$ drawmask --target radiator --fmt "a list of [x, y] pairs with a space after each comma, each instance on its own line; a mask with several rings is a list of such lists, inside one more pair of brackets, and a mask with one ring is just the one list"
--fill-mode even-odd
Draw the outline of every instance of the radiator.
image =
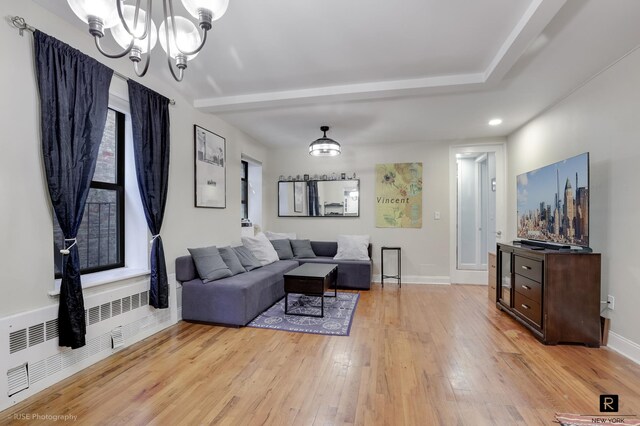
[[62, 348], [58, 346], [57, 304], [0, 319], [0, 354], [1, 366], [4, 377], [0, 378], [0, 411], [7, 408], [115, 353], [177, 322], [181, 316], [181, 288], [176, 286], [175, 274], [169, 275], [169, 309], [156, 310], [149, 305], [148, 277], [137, 279], [126, 285], [85, 296], [85, 311], [87, 328], [86, 345], [79, 349]]

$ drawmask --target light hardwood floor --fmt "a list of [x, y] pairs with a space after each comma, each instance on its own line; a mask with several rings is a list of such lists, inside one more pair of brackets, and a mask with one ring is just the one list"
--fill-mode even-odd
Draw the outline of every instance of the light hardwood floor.
[[10, 423], [15, 412], [78, 416], [75, 424], [150, 424], [173, 425], [212, 424], [243, 425], [263, 424], [328, 425], [341, 424], [436, 425], [551, 425], [556, 412], [598, 414], [599, 394], [619, 394], [622, 414], [640, 414], [640, 366], [605, 348], [593, 349], [577, 346], [543, 346], [520, 325], [488, 303], [485, 286], [448, 286], [406, 285], [399, 291], [395, 285], [375, 286], [370, 292], [362, 292], [349, 337], [321, 336], [251, 328], [234, 329], [183, 322], [134, 345], [0, 414], [0, 422]]

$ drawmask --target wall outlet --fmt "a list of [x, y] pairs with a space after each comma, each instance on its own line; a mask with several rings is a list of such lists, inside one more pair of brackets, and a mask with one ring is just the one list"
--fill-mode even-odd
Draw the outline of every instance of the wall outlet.
[[610, 310], [614, 310], [615, 303], [615, 299], [614, 296], [610, 295], [608, 295], [607, 298], [607, 308]]
[[435, 211], [434, 214], [434, 220], [440, 220], [441, 216], [440, 217], [440, 213], [439, 211]]

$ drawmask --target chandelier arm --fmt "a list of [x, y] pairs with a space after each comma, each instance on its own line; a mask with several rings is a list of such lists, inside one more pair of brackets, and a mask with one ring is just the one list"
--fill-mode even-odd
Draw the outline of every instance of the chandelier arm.
[[167, 63], [173, 77], [177, 82], [181, 82], [183, 78], [184, 74], [184, 70], [183, 68], [179, 68], [178, 74], [177, 76], [175, 72], [171, 62], [171, 57], [167, 55]]
[[148, 13], [144, 28], [144, 32], [140, 37], [134, 34], [135, 30], [138, 26], [139, 13], [140, 9], [140, 4], [141, 0], [136, 0], [135, 10], [134, 15], [134, 27], [133, 31], [130, 29], [125, 20], [122, 11], [121, 0], [116, 0], [117, 9], [121, 24], [128, 34], [133, 37], [140, 40], [144, 39], [147, 35], [150, 27], [149, 23], [151, 14], [151, 10], [152, 2], [149, 0], [147, 0], [147, 5]]
[[95, 44], [99, 52], [105, 56], [112, 59], [115, 59], [123, 57], [129, 53], [130, 53], [134, 44], [135, 39], [132, 39], [129, 45], [123, 52], [116, 54], [111, 54], [107, 52], [101, 47], [100, 42], [100, 37], [96, 35], [94, 37]]
[[[167, 49], [166, 50], [167, 64], [173, 77], [177, 82], [181, 82], [183, 78], [184, 74], [184, 68], [180, 68], [177, 76], [172, 65], [171, 58], [171, 47], [169, 41], [169, 29], [167, 24], [165, 31], [165, 37]], [[167, 17], [167, 1], [172, 11], [172, 5], [171, 0], [163, 0], [163, 10], [166, 21]], [[172, 26], [174, 26], [175, 21], [172, 13]], [[174, 31], [174, 38], [175, 36], [175, 29]]]
[[[208, 30], [202, 29], [203, 31], [201, 44], [195, 49], [191, 51], [183, 51], [178, 44], [178, 40], [176, 27], [175, 22], [175, 17], [172, 0], [168, 0], [170, 14], [172, 25], [171, 25], [174, 38], [175, 42], [177, 48], [180, 53], [186, 56], [197, 54], [203, 48], [207, 38], [207, 34]], [[165, 30], [168, 31], [168, 28]]]
[[142, 77], [146, 74], [149, 67], [150, 61], [150, 54], [146, 54], [145, 64], [142, 70], [143, 71], [139, 71], [138, 62], [133, 62], [134, 66], [134, 70], [136, 74], [138, 77]]
[[207, 35], [208, 31], [204, 30], [203, 29], [202, 40], [202, 41], [199, 47], [192, 51], [184, 51], [179, 47], [177, 43], [176, 42], [176, 46], [180, 52], [181, 53], [188, 56], [196, 54], [200, 52], [204, 46], [207, 39]]
[[[150, 35], [147, 39], [147, 52], [144, 66], [141, 72], [139, 72], [138, 62], [134, 62], [134, 71], [138, 77], [143, 77], [146, 73], [149, 67], [150, 62], [151, 50], [151, 39]], [[147, 24], [149, 24], [151, 13], [151, 4], [149, 4], [149, 10], [147, 18]]]

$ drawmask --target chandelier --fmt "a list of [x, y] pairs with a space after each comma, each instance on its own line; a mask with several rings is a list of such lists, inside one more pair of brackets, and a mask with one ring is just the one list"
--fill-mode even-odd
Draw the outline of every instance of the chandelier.
[[319, 129], [325, 134], [320, 138], [311, 143], [309, 147], [309, 154], [313, 156], [336, 156], [341, 153], [341, 149], [340, 144], [336, 141], [326, 136], [326, 132], [329, 130], [329, 126], [323, 126]]
[[[187, 62], [195, 58], [205, 44], [208, 32], [212, 27], [212, 22], [222, 17], [227, 9], [230, 0], [182, 0], [182, 4], [188, 13], [198, 20], [199, 30], [191, 20], [174, 14], [173, 0], [162, 0], [164, 19], [158, 30], [151, 17], [153, 0], [146, 0], [146, 10], [141, 7], [141, 0], [130, 0], [134, 5], [125, 4], [125, 0], [66, 0], [76, 16], [89, 25], [88, 31], [94, 38], [97, 49], [105, 56], [111, 58], [120, 58], [127, 55], [133, 64], [137, 76], [141, 77], [145, 75], [149, 66], [151, 51], [159, 39], [162, 49], [166, 52], [167, 63], [175, 81], [182, 81]], [[105, 34], [105, 29], [110, 29], [113, 38], [123, 49], [120, 53], [107, 53], [100, 44]]]

